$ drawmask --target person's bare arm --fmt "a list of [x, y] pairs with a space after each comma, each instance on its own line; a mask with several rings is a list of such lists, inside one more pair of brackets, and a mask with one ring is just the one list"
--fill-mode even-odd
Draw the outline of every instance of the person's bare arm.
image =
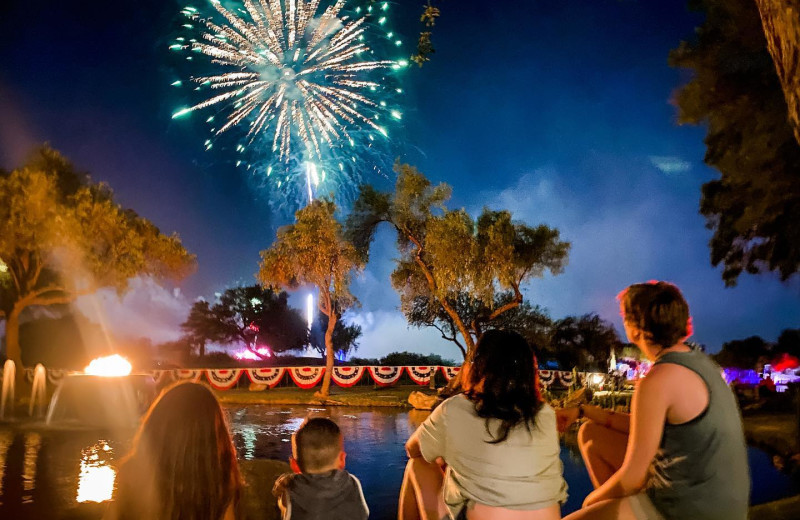
[[596, 423], [607, 427], [622, 433], [630, 433], [630, 414], [610, 410], [591, 405], [581, 405], [583, 410], [583, 415], [590, 420]]
[[649, 467], [656, 454], [662, 436], [670, 398], [668, 379], [659, 367], [654, 367], [646, 377], [640, 381], [632, 402], [632, 413], [629, 420], [630, 436], [624, 460], [620, 469], [601, 486], [588, 495], [584, 502], [584, 508], [604, 500], [632, 495], [638, 492], [644, 487]]
[[406, 452], [409, 458], [418, 458], [423, 456], [421, 451], [418, 430], [411, 435], [405, 446]]
[[630, 415], [626, 413], [615, 412], [591, 405], [581, 405], [577, 407], [569, 407], [556, 410], [557, 428], [559, 432], [564, 432], [575, 422], [582, 416], [586, 417], [594, 422], [623, 433], [629, 433], [630, 425]]

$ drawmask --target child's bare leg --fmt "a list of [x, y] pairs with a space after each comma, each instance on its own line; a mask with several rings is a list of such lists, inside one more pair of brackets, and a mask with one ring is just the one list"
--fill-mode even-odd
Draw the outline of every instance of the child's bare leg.
[[401, 490], [398, 511], [398, 520], [439, 520], [448, 514], [441, 498], [441, 491], [443, 480], [442, 471], [440, 465], [428, 463], [423, 458], [411, 458], [407, 465]]
[[607, 480], [621, 467], [627, 446], [628, 435], [606, 427], [592, 421], [588, 421], [580, 427], [578, 434], [578, 444], [588, 472], [592, 482], [595, 488], [599, 487]]

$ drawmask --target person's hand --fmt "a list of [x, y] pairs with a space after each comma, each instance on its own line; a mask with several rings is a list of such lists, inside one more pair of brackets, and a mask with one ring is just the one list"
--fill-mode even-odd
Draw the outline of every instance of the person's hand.
[[580, 415], [579, 407], [570, 407], [556, 410], [557, 430], [561, 433], [565, 432], [571, 425], [577, 421]]
[[280, 499], [283, 496], [286, 489], [290, 484], [295, 475], [291, 473], [286, 473], [279, 476], [274, 485], [272, 491], [273, 496]]
[[592, 505], [600, 501], [600, 500], [596, 498], [596, 494], [595, 491], [591, 492], [585, 499], [583, 503], [582, 508], [587, 508]]

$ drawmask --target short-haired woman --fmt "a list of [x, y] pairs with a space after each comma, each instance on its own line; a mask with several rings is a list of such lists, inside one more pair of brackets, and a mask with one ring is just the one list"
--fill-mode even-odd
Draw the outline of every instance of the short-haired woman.
[[592, 519], [661, 520], [693, 519], [700, 520], [746, 520], [748, 513], [750, 481], [740, 413], [734, 395], [721, 376], [721, 369], [705, 354], [686, 345], [684, 341], [692, 332], [688, 305], [677, 287], [664, 281], [631, 285], [619, 295], [624, 327], [629, 340], [640, 348], [643, 354], [654, 363], [646, 377], [639, 381], [633, 397], [630, 416], [588, 406], [559, 411], [559, 425], [562, 429], [583, 414], [589, 419], [579, 430], [579, 445], [595, 489], [585, 499], [583, 509], [568, 516], [567, 520]]
[[119, 468], [115, 500], [105, 518], [118, 520], [147, 518], [165, 520], [182, 519], [205, 520], [234, 520], [242, 485], [236, 455], [224, 413], [210, 389], [198, 383], [184, 382], [165, 390], [150, 408], [134, 440], [132, 451]]
[[[464, 393], [449, 398], [433, 411], [407, 442], [406, 449], [410, 458], [401, 492], [400, 518], [431, 520], [465, 518], [469, 520], [560, 520], [560, 503], [566, 499], [566, 485], [563, 479], [555, 412], [539, 395], [536, 362], [533, 350], [521, 335], [511, 331], [490, 330], [484, 334], [462, 368], [461, 375]], [[447, 465], [444, 476], [436, 463]]]

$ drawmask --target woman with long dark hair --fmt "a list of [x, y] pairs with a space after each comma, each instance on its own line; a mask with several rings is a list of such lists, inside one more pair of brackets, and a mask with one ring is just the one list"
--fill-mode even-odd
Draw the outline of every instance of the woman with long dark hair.
[[[424, 421], [407, 442], [406, 449], [410, 458], [401, 492], [399, 515], [401, 519], [418, 519], [465, 518], [469, 520], [551, 520], [560, 518], [560, 503], [566, 499], [566, 485], [563, 479], [555, 412], [539, 395], [536, 360], [533, 350], [521, 335], [511, 331], [491, 330], [484, 334], [462, 368], [461, 375], [464, 392], [445, 401]], [[443, 475], [439, 468], [444, 464], [446, 468]]]
[[116, 497], [106, 518], [118, 520], [135, 519], [186, 520], [235, 520], [242, 483], [237, 460], [224, 412], [211, 390], [201, 384], [184, 382], [165, 390], [150, 408], [134, 440], [132, 451], [122, 463], [118, 473]]

